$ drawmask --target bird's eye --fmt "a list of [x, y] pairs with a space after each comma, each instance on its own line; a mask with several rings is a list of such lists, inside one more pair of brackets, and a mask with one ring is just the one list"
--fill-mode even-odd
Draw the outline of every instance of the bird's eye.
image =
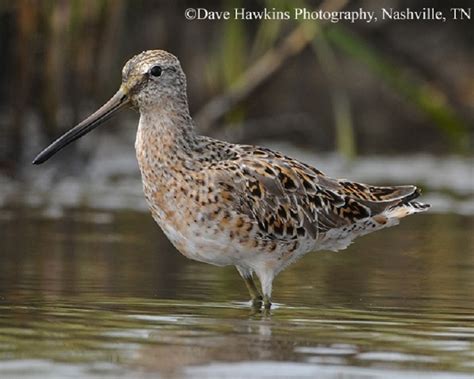
[[159, 66], [153, 66], [150, 70], [150, 74], [155, 77], [159, 77], [160, 76], [162, 72], [162, 68]]

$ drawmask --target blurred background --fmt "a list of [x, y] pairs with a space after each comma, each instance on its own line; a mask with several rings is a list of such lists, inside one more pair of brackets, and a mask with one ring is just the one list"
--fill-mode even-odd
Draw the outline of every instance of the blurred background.
[[[215, 136], [227, 132], [227, 137], [239, 142], [254, 143], [264, 140], [285, 141], [315, 152], [335, 151], [348, 158], [366, 154], [461, 154], [467, 152], [474, 119], [473, 26], [469, 20], [440, 22], [392, 21], [341, 23], [325, 25], [316, 22], [231, 20], [225, 21], [185, 20], [184, 10], [189, 7], [201, 7], [218, 11], [242, 7], [255, 11], [263, 7], [287, 10], [298, 6], [317, 9], [321, 2], [276, 0], [248, 1], [135, 1], [119, 0], [7, 1], [0, 2], [0, 134], [0, 167], [11, 175], [21, 171], [37, 150], [77, 122], [105, 101], [119, 86], [122, 65], [133, 55], [147, 49], [166, 49], [178, 56], [187, 75], [191, 110], [202, 130]], [[421, 9], [434, 6], [449, 15], [450, 2], [389, 0], [380, 3], [367, 0], [350, 2], [338, 0], [323, 3], [324, 8], [337, 10], [378, 9], [386, 7]], [[208, 113], [205, 106], [238, 86], [251, 86], [248, 92], [230, 107]], [[255, 67], [266, 54], [276, 50], [278, 54], [267, 62], [257, 84], [245, 82], [245, 73]], [[120, 134], [122, 125], [132, 128], [137, 119], [135, 114], [115, 118], [103, 133]], [[289, 36], [299, 30], [303, 40], [288, 41]], [[458, 1], [456, 7], [469, 6], [469, 1]], [[284, 45], [292, 51], [281, 51]], [[280, 58], [276, 68], [271, 65]]]
[[[434, 7], [450, 17], [451, 4], [446, 2], [389, 0], [383, 2], [334, 0], [325, 2], [276, 0], [203, 2], [191, 1], [64, 0], [60, 1], [4, 0], [0, 4], [0, 170], [4, 181], [30, 181], [40, 176], [45, 188], [69, 174], [98, 178], [139, 177], [133, 158], [133, 143], [138, 117], [135, 111], [124, 112], [92, 135], [71, 146], [44, 167], [32, 168], [30, 162], [36, 153], [107, 100], [119, 87], [122, 65], [133, 55], [147, 49], [166, 49], [178, 56], [188, 77], [189, 103], [199, 129], [203, 133], [235, 142], [267, 145], [296, 155], [330, 153], [328, 167], [319, 167], [333, 176], [357, 168], [358, 159], [371, 156], [399, 158], [410, 156], [425, 169], [410, 175], [413, 165], [401, 160], [395, 165], [409, 177], [418, 176], [420, 184], [430, 184], [440, 171], [429, 171], [457, 158], [471, 157], [474, 117], [473, 28], [470, 20], [424, 21], [385, 21], [380, 17], [381, 7], [398, 9]], [[322, 23], [317, 21], [279, 20], [270, 21], [220, 20], [186, 20], [184, 12], [189, 6], [221, 11], [235, 8], [289, 10], [298, 7], [331, 10], [375, 10], [380, 19], [375, 23], [357, 22]], [[467, 180], [469, 175], [458, 166], [456, 182]], [[385, 161], [381, 158], [366, 161], [375, 165]], [[469, 6], [469, 1], [458, 1], [456, 7]], [[440, 162], [426, 157], [449, 159]]]

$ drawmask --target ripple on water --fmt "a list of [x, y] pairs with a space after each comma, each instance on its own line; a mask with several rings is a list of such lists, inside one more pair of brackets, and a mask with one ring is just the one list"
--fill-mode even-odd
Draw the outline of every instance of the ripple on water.
[[474, 357], [474, 312], [473, 297], [474, 259], [470, 248], [472, 219], [454, 215], [430, 215], [412, 218], [398, 227], [361, 239], [345, 254], [311, 254], [278, 276], [275, 287], [276, 305], [270, 313], [254, 312], [249, 306], [244, 286], [233, 268], [217, 268], [186, 260], [176, 253], [146, 214], [127, 211], [113, 212], [78, 209], [65, 210], [60, 219], [47, 218], [38, 210], [12, 209], [0, 217], [1, 240], [0, 269], [0, 378], [51, 377], [109, 378], [172, 376], [188, 378], [199, 377], [323, 377], [444, 377], [463, 378], [472, 373]]

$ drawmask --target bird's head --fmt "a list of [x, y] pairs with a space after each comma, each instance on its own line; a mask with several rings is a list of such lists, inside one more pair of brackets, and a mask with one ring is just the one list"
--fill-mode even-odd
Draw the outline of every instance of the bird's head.
[[149, 50], [141, 53], [133, 57], [126, 63], [122, 71], [122, 84], [119, 90], [126, 95], [131, 103], [140, 109], [159, 107], [167, 103], [169, 99], [178, 99], [186, 95], [186, 79], [180, 65], [179, 61], [174, 55], [162, 50]]
[[67, 145], [81, 137], [100, 125], [120, 109], [128, 105], [133, 105], [141, 111], [149, 109], [158, 109], [175, 104], [186, 104], [186, 79], [178, 60], [174, 55], [162, 50], [147, 50], [133, 57], [126, 63], [122, 71], [122, 83], [119, 89], [111, 99], [95, 112], [63, 135], [42, 151], [34, 160], [33, 164], [41, 164]]

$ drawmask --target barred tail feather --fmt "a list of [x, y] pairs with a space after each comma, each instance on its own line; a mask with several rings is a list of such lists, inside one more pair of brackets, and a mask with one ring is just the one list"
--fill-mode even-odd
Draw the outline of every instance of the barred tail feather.
[[421, 192], [419, 188], [414, 187], [414, 191], [403, 198], [398, 203], [391, 206], [386, 210], [385, 215], [390, 218], [395, 218], [399, 219], [407, 216], [413, 214], [425, 211], [430, 207], [430, 205], [411, 200], [413, 200], [420, 196]]
[[395, 218], [399, 219], [407, 216], [413, 214], [425, 211], [430, 207], [430, 205], [414, 201], [409, 201], [409, 202], [402, 204], [397, 205], [386, 210], [384, 215], [389, 218]]

